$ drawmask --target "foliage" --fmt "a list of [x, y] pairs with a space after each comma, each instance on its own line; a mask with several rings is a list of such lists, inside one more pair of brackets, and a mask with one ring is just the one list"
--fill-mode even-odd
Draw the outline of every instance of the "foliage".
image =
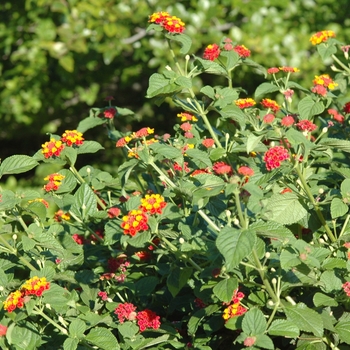
[[[2, 349], [188, 349], [239, 349], [243, 346], [253, 349], [340, 349], [349, 345], [350, 247], [349, 210], [350, 174], [347, 154], [350, 150], [348, 119], [350, 114], [350, 102], [342, 103], [347, 91], [350, 73], [348, 49], [331, 30], [313, 35], [316, 49], [322, 60], [332, 60], [338, 73], [334, 76], [318, 73], [311, 88], [298, 83], [299, 69], [290, 66], [264, 67], [250, 58], [251, 50], [227, 37], [202, 49], [205, 58], [191, 53], [193, 37], [181, 29], [180, 19], [165, 13], [155, 13], [148, 29], [159, 32], [167, 43], [173, 61], [161, 72], [150, 76], [147, 97], [156, 97], [158, 103], [168, 100], [180, 109], [173, 135], [154, 135], [154, 129], [146, 126], [136, 131], [124, 133], [114, 127], [132, 111], [114, 105], [112, 97], [104, 108], [91, 108], [90, 115], [79, 123], [76, 130], [67, 130], [60, 136], [53, 133], [34, 156], [12, 155], [0, 164], [0, 176], [25, 173], [42, 164], [56, 165], [60, 170], [46, 176], [44, 188], [15, 191], [1, 188], [0, 276], [2, 308], [1, 312], [0, 343]], [[79, 157], [104, 151], [98, 141], [85, 139], [86, 132], [93, 128], [100, 131], [102, 124], [127, 160], [118, 168], [116, 176], [91, 165], [77, 166]], [[248, 98], [236, 83], [241, 70], [250, 70], [267, 80], [256, 86], [254, 95]], [[195, 88], [196, 78], [213, 75], [224, 79], [225, 85], [204, 85], [198, 92]]]

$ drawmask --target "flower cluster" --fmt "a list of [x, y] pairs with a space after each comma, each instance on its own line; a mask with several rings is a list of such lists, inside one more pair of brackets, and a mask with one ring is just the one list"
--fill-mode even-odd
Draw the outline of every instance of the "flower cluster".
[[237, 173], [244, 176], [245, 177], [250, 177], [254, 175], [254, 170], [249, 167], [245, 166], [242, 166], [237, 169]]
[[261, 101], [261, 105], [265, 108], [271, 109], [275, 114], [280, 108], [276, 101], [266, 98]]
[[243, 45], [236, 45], [233, 49], [240, 57], [245, 58], [249, 57], [251, 53], [252, 52]]
[[287, 127], [288, 127], [292, 126], [295, 122], [294, 117], [290, 115], [287, 115], [281, 119], [281, 125]]
[[124, 304], [119, 304], [114, 313], [118, 316], [118, 319], [121, 324], [127, 321], [136, 321], [139, 328], [141, 333], [142, 332], [149, 328], [154, 329], [159, 329], [160, 325], [161, 325], [160, 320], [160, 316], [148, 309], [138, 312], [136, 312], [136, 306], [131, 303], [122, 303]]
[[171, 16], [168, 12], [162, 12], [153, 13], [149, 18], [149, 22], [152, 23], [156, 24], [161, 26], [170, 33], [182, 33], [185, 29], [185, 23], [179, 18], [175, 16]]
[[58, 157], [61, 153], [65, 146], [72, 147], [76, 146], [80, 146], [83, 144], [84, 140], [82, 133], [75, 130], [66, 130], [62, 135], [60, 140], [52, 138], [47, 142], [42, 145], [42, 153], [45, 158]]
[[312, 35], [309, 41], [313, 44], [311, 45], [317, 45], [323, 42], [325, 42], [330, 38], [335, 38], [336, 35], [335, 35], [334, 31], [329, 30], [325, 30], [316, 33]]
[[44, 187], [44, 190], [47, 192], [53, 191], [57, 191], [62, 181], [62, 180], [66, 177], [58, 173], [53, 173], [44, 178], [45, 181], [49, 181], [48, 182]]
[[342, 285], [342, 287], [347, 296], [350, 297], [350, 282], [348, 281], [346, 282]]
[[344, 113], [346, 114], [350, 114], [350, 102], [349, 102], [345, 103], [345, 104], [343, 108]]
[[317, 126], [315, 124], [308, 120], [301, 120], [296, 124], [295, 124], [299, 130], [304, 131], [311, 132], [315, 130], [316, 130]]
[[141, 199], [141, 203], [140, 208], [143, 212], [147, 212], [151, 214], [160, 214], [162, 213], [162, 209], [166, 206], [166, 201], [165, 203], [164, 197], [159, 194], [150, 194], [152, 195], [147, 194], [144, 198]]
[[324, 97], [327, 95], [328, 90], [333, 90], [338, 84], [333, 81], [328, 74], [324, 74], [319, 76], [315, 76], [315, 78], [313, 81], [314, 87], [310, 90], [314, 93], [320, 95]]
[[238, 292], [238, 288], [234, 293], [231, 303], [224, 311], [222, 316], [225, 321], [228, 321], [229, 319], [234, 317], [243, 315], [247, 310], [244, 306], [241, 305], [241, 301], [245, 296], [242, 292]]
[[227, 175], [229, 176], [233, 174], [233, 170], [231, 166], [230, 165], [226, 163], [221, 161], [222, 162], [217, 162], [213, 164], [213, 171], [218, 175]]
[[25, 300], [25, 296], [35, 295], [40, 297], [44, 291], [49, 289], [50, 283], [46, 281], [45, 277], [40, 278], [36, 276], [28, 280], [24, 283], [20, 289], [10, 293], [9, 295], [3, 303], [4, 305], [4, 309], [10, 313], [14, 311], [17, 308], [23, 308]]
[[220, 48], [217, 44], [213, 43], [215, 44], [211, 44], [206, 47], [203, 54], [203, 58], [207, 60], [213, 61], [218, 58], [221, 52]]
[[223, 43], [222, 47], [221, 47], [215, 43], [213, 44], [208, 45], [205, 49], [203, 54], [203, 58], [208, 60], [213, 61], [219, 57], [222, 50], [227, 51], [234, 51], [243, 59], [248, 57], [251, 55], [251, 51], [243, 45], [239, 45], [233, 46], [233, 43], [231, 39], [227, 38], [226, 38]]
[[189, 121], [196, 122], [199, 120], [196, 117], [191, 114], [187, 112], [182, 112], [177, 114], [177, 117], [181, 118], [181, 121], [184, 122]]
[[242, 99], [239, 99], [235, 101], [236, 106], [237, 106], [241, 109], [242, 109], [254, 106], [257, 103], [251, 98], [246, 98]]
[[342, 124], [344, 123], [345, 117], [338, 112], [337, 110], [333, 109], [328, 109], [327, 111], [329, 115], [331, 115], [333, 118], [335, 120]]
[[266, 165], [267, 170], [270, 171], [281, 166], [281, 162], [285, 160], [289, 159], [289, 154], [287, 150], [284, 147], [280, 146], [276, 146], [271, 148], [265, 153], [263, 159]]
[[143, 231], [148, 229], [148, 219], [147, 215], [141, 210], [140, 209], [136, 210], [132, 210], [126, 215], [122, 218], [122, 222], [121, 226], [124, 230], [124, 234], [128, 235], [135, 236], [137, 232]]
[[117, 109], [113, 107], [109, 107], [107, 108], [103, 111], [102, 116], [107, 119], [113, 119], [117, 112]]
[[70, 220], [70, 216], [69, 213], [65, 213], [64, 211], [60, 209], [60, 210], [57, 211], [54, 215], [54, 221], [59, 222], [61, 222], [63, 220], [68, 221]]
[[272, 67], [268, 69], [267, 68], [267, 73], [270, 74], [275, 74], [281, 71], [288, 73], [295, 73], [301, 71], [298, 68], [294, 67], [287, 66], [283, 66], [278, 68], [276, 67]]

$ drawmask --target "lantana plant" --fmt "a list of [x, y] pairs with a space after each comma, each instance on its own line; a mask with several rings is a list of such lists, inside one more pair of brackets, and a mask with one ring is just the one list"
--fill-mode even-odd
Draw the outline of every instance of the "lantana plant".
[[[324, 60], [333, 60], [332, 75], [321, 73], [305, 88], [298, 83], [298, 67], [263, 67], [253, 61], [254, 52], [227, 37], [202, 49], [201, 55], [189, 55], [192, 42], [181, 19], [166, 12], [158, 12], [149, 17], [149, 31], [164, 36], [173, 60], [163, 71], [150, 76], [147, 96], [161, 102], [169, 99], [176, 108], [174, 133], [163, 135], [146, 125], [139, 130], [123, 133], [115, 128], [115, 119], [121, 126], [124, 116], [134, 114], [131, 110], [114, 105], [111, 96], [104, 108], [92, 108], [89, 116], [80, 122], [76, 130], [65, 130], [62, 135], [51, 135], [34, 156], [14, 155], [3, 160], [0, 166], [0, 176], [27, 172], [41, 164], [51, 164], [58, 170], [44, 177], [42, 189], [0, 190], [0, 292], [1, 298], [0, 345], [3, 349], [221, 349], [347, 349], [350, 343], [350, 233], [349, 218], [350, 184], [349, 97], [349, 46], [338, 41], [334, 32], [327, 30], [312, 35], [310, 42]], [[86, 130], [104, 125], [116, 153], [124, 157], [122, 164], [112, 173], [91, 165], [76, 168], [77, 159], [81, 154], [103, 152], [103, 147], [95, 141], [85, 139]], [[257, 86], [253, 95], [246, 95], [235, 77], [235, 71], [245, 66], [266, 77], [266, 81]], [[208, 74], [220, 76], [225, 86], [198, 86], [199, 77]]]

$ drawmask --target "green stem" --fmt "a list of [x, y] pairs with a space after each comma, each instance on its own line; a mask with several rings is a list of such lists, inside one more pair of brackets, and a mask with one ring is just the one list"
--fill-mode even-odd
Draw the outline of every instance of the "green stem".
[[341, 231], [339, 235], [340, 238], [344, 233], [350, 218], [350, 214], [348, 214], [344, 223]]
[[36, 314], [42, 316], [44, 318], [56, 328], [63, 334], [67, 335], [68, 333], [67, 329], [61, 326], [56, 322], [48, 316], [41, 310], [35, 306], [33, 310]]
[[316, 214], [325, 230], [331, 242], [335, 242], [336, 240], [335, 235], [334, 237], [333, 233], [326, 222], [324, 217], [317, 203], [314, 198], [308, 185], [304, 177], [299, 168], [299, 164], [297, 163], [295, 167], [297, 173], [300, 180], [302, 184], [303, 188], [312, 204], [315, 210]]
[[350, 71], [349, 67], [348, 67], [341, 62], [333, 53], [331, 56], [343, 69], [349, 73], [350, 73]]
[[204, 213], [202, 209], [199, 209], [197, 212], [208, 224], [211, 228], [213, 228], [216, 232], [220, 232], [220, 228]]
[[236, 189], [234, 192], [235, 200], [236, 205], [239, 219], [240, 220], [240, 224], [243, 229], [247, 229], [248, 225], [247, 220], [246, 220], [242, 211], [241, 205], [239, 197], [239, 193]]

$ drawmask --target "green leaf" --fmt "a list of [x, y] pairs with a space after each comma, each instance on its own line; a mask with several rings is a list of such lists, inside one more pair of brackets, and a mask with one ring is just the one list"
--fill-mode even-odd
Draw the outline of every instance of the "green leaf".
[[200, 70], [204, 71], [209, 74], [222, 75], [227, 76], [227, 72], [222, 66], [215, 62], [210, 60], [206, 60], [198, 57], [197, 56], [195, 62], [194, 60], [194, 65], [196, 65]]
[[193, 314], [188, 322], [187, 327], [189, 335], [193, 336], [196, 332], [201, 322], [204, 318], [204, 317], [209, 316], [216, 312], [220, 309], [220, 306], [218, 305], [213, 304], [206, 307], [197, 311]]
[[127, 240], [128, 244], [129, 244], [134, 247], [139, 248], [143, 248], [147, 242], [149, 242], [151, 239], [151, 233], [148, 231], [142, 231], [144, 232], [139, 232], [138, 234], [131, 238]]
[[180, 76], [175, 79], [175, 83], [184, 88], [192, 88], [192, 80], [190, 78], [182, 76]]
[[315, 115], [321, 114], [324, 110], [325, 108], [322, 102], [316, 102], [309, 96], [307, 96], [300, 101], [298, 105], [298, 111], [300, 115], [300, 120], [309, 119]]
[[74, 70], [74, 59], [71, 54], [68, 54], [60, 58], [59, 59], [58, 61], [61, 66], [68, 72], [72, 73]]
[[84, 133], [88, 130], [100, 125], [107, 123], [105, 122], [107, 121], [102, 118], [89, 116], [89, 117], [86, 118], [80, 121], [77, 128], [77, 131]]
[[227, 70], [228, 71], [232, 70], [237, 64], [239, 62], [240, 58], [238, 54], [233, 50], [229, 51], [222, 51], [220, 55], [220, 56], [225, 57], [226, 57], [226, 62], [225, 66]]
[[327, 60], [329, 58], [338, 51], [335, 45], [330, 45], [329, 43], [331, 42], [327, 42], [327, 44], [323, 43], [317, 45], [317, 50], [321, 57], [323, 61]]
[[323, 306], [338, 306], [338, 305], [337, 301], [333, 298], [326, 295], [322, 293], [317, 292], [313, 297], [313, 302], [316, 307]]
[[139, 331], [139, 327], [135, 324], [131, 322], [124, 322], [126, 323], [120, 324], [118, 326], [118, 330], [123, 337], [123, 338], [127, 338], [131, 339], [135, 337], [135, 336]]
[[83, 183], [76, 192], [74, 196], [74, 203], [71, 209], [74, 213], [75, 214], [84, 219], [89, 215], [92, 216], [96, 213], [97, 209], [97, 202], [96, 197], [94, 193], [87, 183]]
[[101, 327], [97, 327], [92, 329], [91, 330], [85, 339], [89, 342], [103, 350], [118, 350], [121, 348], [120, 347], [117, 340], [110, 330]]
[[215, 98], [215, 91], [213, 87], [207, 85], [202, 88], [201, 88], [200, 92], [212, 99], [214, 100]]
[[226, 150], [223, 148], [214, 148], [210, 150], [210, 156], [209, 154], [210, 160], [215, 161], [219, 159], [220, 159], [226, 155]]
[[[162, 343], [167, 342], [168, 344], [167, 340], [168, 340], [170, 336], [169, 334], [165, 334], [161, 336], [156, 338], [150, 339], [145, 339], [141, 344], [139, 348], [140, 350], [145, 349], [152, 346]], [[155, 349], [154, 347], [153, 349]]]
[[136, 282], [135, 287], [135, 293], [139, 296], [144, 296], [151, 295], [154, 290], [159, 282], [158, 278], [154, 276], [145, 276]]
[[79, 340], [77, 339], [68, 338], [64, 341], [63, 346], [63, 350], [73, 350], [77, 349], [79, 342]]
[[232, 271], [236, 267], [237, 267], [242, 260], [250, 254], [255, 244], [256, 236], [254, 231], [248, 230], [237, 230], [231, 227], [224, 227], [219, 234], [216, 243], [218, 249], [225, 259], [225, 263], [227, 267], [228, 271]]
[[163, 159], [169, 159], [173, 160], [178, 159], [182, 157], [182, 153], [180, 149], [175, 148], [169, 145], [162, 144], [156, 143], [154, 143], [149, 146], [150, 150], [151, 149], [156, 153]]
[[346, 203], [350, 202], [350, 179], [345, 179], [341, 184], [341, 188], [340, 186], [342, 197], [348, 202]]
[[252, 308], [247, 312], [245, 314], [242, 323], [242, 330], [247, 334], [252, 335], [256, 335], [265, 333], [267, 324], [266, 320], [263, 313], [260, 309], [256, 308]]
[[308, 212], [304, 206], [300, 203], [297, 195], [293, 193], [286, 193], [284, 194], [276, 194], [269, 198], [265, 208], [264, 215], [268, 220], [276, 222], [281, 224], [288, 225], [292, 224], [301, 220], [306, 216]]
[[213, 287], [213, 292], [218, 299], [223, 302], [227, 303], [231, 301], [235, 290], [238, 286], [238, 280], [235, 278], [229, 278], [223, 280], [216, 284], [214, 288]]
[[336, 291], [340, 291], [342, 288], [342, 283], [341, 279], [336, 276], [334, 271], [332, 270], [328, 270], [323, 272], [320, 278], [320, 282], [323, 283], [322, 289], [327, 293], [335, 293]]
[[321, 138], [320, 143], [319, 141], [319, 146], [323, 145], [335, 149], [333, 148], [338, 149], [348, 153], [350, 153], [350, 141], [346, 140], [342, 140], [333, 138]]
[[247, 117], [241, 109], [235, 105], [229, 105], [225, 107], [220, 111], [218, 112], [225, 118], [229, 118], [234, 120], [238, 122], [242, 130], [245, 128], [246, 122]]
[[340, 338], [340, 341], [345, 343], [350, 344], [350, 322], [349, 320], [339, 321], [338, 323], [335, 327], [335, 329], [338, 334]]
[[104, 149], [104, 147], [99, 143], [95, 141], [84, 141], [84, 143], [80, 146], [77, 149], [77, 154], [84, 154], [91, 153], [95, 153], [100, 150]]
[[260, 84], [255, 91], [254, 97], [255, 99], [259, 99], [261, 97], [266, 95], [267, 94], [280, 90], [280, 88], [273, 84], [267, 82], [263, 82], [265, 83]]
[[264, 334], [259, 334], [256, 336], [256, 340], [254, 344], [257, 347], [265, 349], [274, 350], [275, 348], [275, 347], [271, 339], [271, 338]]
[[67, 303], [68, 303], [70, 297], [70, 293], [65, 289], [55, 284], [51, 283], [50, 285], [50, 289], [46, 291], [43, 295], [43, 302], [46, 304], [50, 304], [51, 307], [59, 313], [64, 313], [67, 311], [68, 307]]
[[84, 333], [86, 329], [86, 325], [85, 322], [80, 319], [77, 318], [73, 320], [69, 326], [69, 336], [73, 338], [77, 338], [80, 339], [84, 337]]
[[65, 147], [61, 153], [60, 156], [61, 159], [69, 163], [69, 165], [74, 166], [75, 163], [77, 158], [77, 151], [75, 148], [71, 147]]
[[345, 269], [346, 267], [346, 261], [342, 259], [338, 258], [327, 258], [322, 261], [322, 269], [331, 270], [338, 268], [336, 269]]
[[344, 215], [348, 212], [348, 205], [347, 205], [339, 198], [333, 198], [330, 206], [331, 214], [332, 219], [343, 216]]
[[182, 267], [174, 267], [176, 268], [172, 269], [167, 279], [167, 286], [169, 290], [173, 297], [175, 297], [186, 284], [187, 284], [188, 280], [192, 274], [193, 269], [192, 268]]
[[268, 334], [275, 336], [281, 336], [286, 337], [295, 338], [299, 336], [299, 329], [293, 322], [286, 320], [281, 319], [277, 319], [272, 322], [268, 330]]
[[167, 33], [166, 37], [173, 41], [177, 41], [177, 42], [181, 43], [182, 47], [180, 50], [180, 53], [184, 55], [186, 55], [189, 51], [191, 47], [192, 43], [192, 39], [188, 35], [181, 33], [182, 34], [173, 35], [169, 34], [169, 36]]
[[149, 82], [149, 86], [147, 92], [147, 97], [149, 98], [156, 97], [154, 96], [165, 94], [176, 91], [181, 90], [181, 86], [180, 88], [177, 84], [171, 82], [171, 80], [167, 78], [162, 74], [156, 73], [155, 73], [150, 77]]
[[22, 242], [23, 250], [25, 251], [29, 251], [33, 249], [35, 247], [36, 243], [35, 241], [30, 238], [26, 237], [28, 236], [23, 235], [22, 238]]
[[255, 150], [256, 147], [264, 136], [265, 135], [257, 136], [252, 133], [248, 135], [247, 142], [247, 154], [248, 154]]
[[188, 149], [186, 152], [187, 156], [200, 168], [204, 168], [208, 167], [210, 168], [212, 167], [212, 163], [209, 158], [208, 160], [207, 152], [202, 151], [197, 149]]
[[301, 303], [296, 304], [298, 305], [289, 306], [285, 307], [285, 312], [289, 321], [293, 322], [300, 330], [307, 332], [312, 333], [317, 337], [323, 337], [323, 324], [321, 315], [312, 309], [308, 308], [305, 304]]
[[31, 157], [26, 155], [13, 155], [3, 160], [0, 166], [0, 178], [4, 175], [11, 174], [17, 174], [25, 172], [30, 170], [37, 166], [39, 163]]

